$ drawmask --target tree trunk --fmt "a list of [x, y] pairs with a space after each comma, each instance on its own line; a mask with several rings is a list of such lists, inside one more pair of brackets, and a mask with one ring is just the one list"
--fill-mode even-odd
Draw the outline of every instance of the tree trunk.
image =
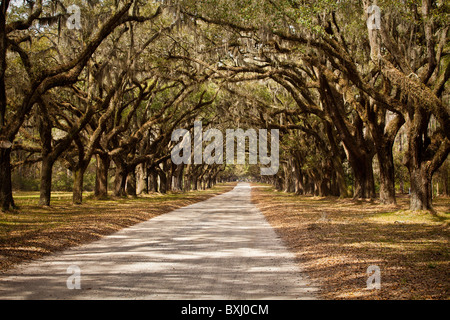
[[375, 198], [375, 188], [373, 172], [372, 160], [371, 156], [364, 155], [358, 158], [357, 159], [351, 156], [349, 157], [349, 161], [353, 170], [354, 178], [354, 192], [353, 199], [371, 199]]
[[127, 176], [126, 187], [126, 191], [127, 195], [134, 197], [137, 197], [136, 182], [136, 172], [135, 168], [129, 172]]
[[289, 159], [288, 163], [283, 164], [284, 182], [284, 192], [293, 192], [294, 190], [294, 186], [292, 174], [292, 161], [290, 160]]
[[[38, 116], [38, 124], [42, 147], [41, 148], [42, 160], [41, 164], [40, 185], [40, 197], [39, 204], [42, 206], [50, 206], [51, 199], [52, 179], [52, 169], [55, 161], [57, 157], [51, 157], [52, 143], [52, 130], [48, 116], [45, 112], [42, 112], [42, 116]], [[47, 109], [43, 108], [44, 111]]]
[[336, 173], [334, 171], [331, 173], [330, 190], [330, 195], [335, 196], [340, 196], [340, 192], [339, 185], [337, 179]]
[[172, 188], [173, 176], [174, 172], [173, 167], [174, 166], [165, 164], [163, 166], [163, 170], [166, 170], [167, 167], [166, 180], [166, 192], [169, 191], [173, 190]]
[[207, 177], [207, 187], [208, 189], [212, 188], [213, 184], [212, 181], [212, 177], [211, 175]]
[[145, 163], [144, 163], [137, 165], [137, 191], [136, 189], [137, 194], [141, 194], [142, 193], [147, 194], [148, 192], [148, 180], [147, 167]]
[[448, 164], [444, 164], [441, 169], [441, 173], [442, 191], [442, 195], [447, 197], [450, 195], [449, 184], [448, 182], [449, 178], [449, 171], [447, 165]]
[[429, 138], [427, 134], [430, 115], [424, 110], [417, 110], [413, 118], [409, 123], [407, 160], [406, 163], [409, 171], [411, 188], [410, 203], [410, 210], [414, 211], [419, 210], [433, 210], [432, 203], [432, 179], [433, 175], [446, 160], [450, 149], [450, 142], [445, 138], [438, 150], [430, 150], [428, 143]]
[[83, 183], [84, 179], [84, 175], [86, 168], [87, 167], [82, 167], [74, 170], [73, 175], [74, 173], [73, 193], [73, 204], [79, 205], [82, 204]]
[[96, 173], [95, 189], [94, 194], [97, 199], [106, 199], [108, 196], [108, 174], [110, 163], [110, 157], [106, 154], [98, 154], [96, 157], [97, 160]]
[[206, 183], [204, 175], [203, 174], [200, 180], [200, 190], [205, 190], [206, 188]]
[[181, 191], [183, 191], [183, 183], [184, 169], [184, 165], [181, 165], [181, 169], [180, 167], [177, 177], [177, 188]]
[[309, 174], [305, 173], [304, 176], [304, 194], [312, 194], [311, 188], [310, 185], [310, 179]]
[[149, 181], [149, 191], [152, 192], [158, 192], [158, 174], [156, 170], [152, 167], [150, 167], [149, 169], [148, 167]]
[[436, 185], [436, 196], [440, 196], [439, 182], [437, 180]]
[[385, 148], [385, 149], [377, 151], [377, 156], [379, 164], [380, 174], [380, 199], [381, 203], [386, 204], [396, 204], [395, 189], [395, 175], [394, 162], [393, 157], [392, 148]]
[[[7, 66], [6, 59], [7, 48], [6, 21], [6, 14], [9, 2], [2, 1], [0, 13], [0, 140], [6, 137], [6, 132], [4, 132], [6, 121], [5, 117], [6, 115], [7, 102], [5, 80], [5, 75]], [[14, 207], [14, 203], [12, 195], [11, 170], [10, 160], [11, 148], [2, 148], [0, 145], [0, 203], [2, 211], [7, 211], [12, 207]]]
[[303, 195], [305, 192], [305, 187], [303, 179], [304, 179], [304, 173], [303, 173], [299, 159], [294, 159], [294, 167], [295, 171], [294, 175], [296, 180], [295, 181], [296, 184], [295, 189], [295, 194], [298, 195]]
[[127, 173], [125, 169], [121, 166], [116, 164], [116, 169], [114, 185], [114, 196], [118, 197], [122, 197], [126, 196], [125, 188], [126, 184]]
[[296, 195], [298, 195], [302, 194], [302, 190], [300, 180], [301, 174], [299, 166], [295, 158], [293, 161], [293, 166], [294, 172], [293, 170], [293, 175], [294, 191]]
[[443, 195], [448, 197], [449, 195], [450, 197], [450, 185], [448, 181], [448, 172], [447, 170], [447, 175], [443, 177], [443, 193], [444, 191]]
[[190, 173], [188, 174], [184, 177], [184, 191], [190, 191], [191, 189], [192, 177]]
[[405, 193], [404, 186], [404, 181], [403, 177], [400, 177], [399, 185], [400, 193], [403, 194]]
[[40, 184], [40, 197], [39, 204], [42, 206], [50, 206], [51, 197], [52, 179], [52, 173], [53, 161], [48, 157], [43, 157], [41, 165]]
[[14, 201], [12, 195], [11, 171], [10, 158], [11, 149], [0, 148], [0, 202], [2, 211], [7, 211], [10, 209], [15, 207]]
[[194, 173], [192, 180], [193, 180], [192, 189], [193, 190], [195, 191], [198, 190], [198, 176], [195, 174]]
[[167, 175], [161, 168], [160, 170], [159, 168], [158, 173], [160, 180], [160, 193], [164, 194], [167, 193], [168, 187], [167, 179]]
[[328, 178], [324, 177], [322, 177], [319, 184], [318, 183], [319, 191], [318, 195], [321, 197], [325, 197], [330, 195], [329, 180]]
[[411, 185], [410, 206], [410, 210], [414, 211], [419, 210], [431, 210], [432, 208], [431, 178], [427, 175], [426, 170], [424, 170], [422, 166], [421, 168], [414, 168], [410, 169], [410, 181]]
[[[346, 198], [350, 196], [346, 179], [343, 166], [341, 161], [337, 161], [334, 159], [332, 159], [333, 167], [336, 170], [334, 171], [335, 177], [335, 184], [337, 185], [339, 194], [335, 194], [342, 198]], [[340, 163], [335, 163], [338, 162]]]
[[282, 191], [283, 187], [283, 182], [282, 178], [278, 175], [276, 175], [275, 178], [276, 179], [275, 182], [275, 186], [276, 190], [281, 191]]
[[183, 189], [183, 178], [184, 166], [182, 165], [178, 165], [180, 166], [175, 167], [175, 170], [173, 170], [173, 175], [174, 179], [173, 184], [173, 190], [176, 191], [182, 191]]

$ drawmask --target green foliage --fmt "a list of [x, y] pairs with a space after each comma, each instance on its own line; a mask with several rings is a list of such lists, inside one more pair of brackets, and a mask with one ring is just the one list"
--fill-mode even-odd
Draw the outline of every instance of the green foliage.
[[52, 181], [52, 189], [55, 191], [68, 191], [66, 192], [72, 191], [73, 182], [74, 182], [73, 176], [72, 174], [67, 172], [68, 171], [58, 171], [53, 174]]
[[[60, 89], [45, 93], [49, 101], [48, 110], [52, 128], [52, 146], [65, 137], [72, 124], [78, 121], [89, 104], [103, 99], [117, 81], [120, 73], [124, 78], [111, 121], [102, 124], [103, 138], [116, 128], [118, 135], [94, 147], [116, 155], [127, 165], [141, 155], [153, 161], [170, 152], [166, 142], [150, 148], [146, 143], [164, 135], [173, 125], [189, 127], [194, 120], [201, 119], [219, 128], [267, 126], [296, 127], [282, 130], [280, 151], [283, 159], [301, 159], [300, 169], [308, 173], [329, 171], [331, 157], [341, 157], [348, 185], [354, 181], [344, 152], [339, 152], [344, 140], [336, 125], [336, 121], [324, 107], [324, 100], [318, 84], [319, 64], [338, 79], [328, 81], [336, 92], [334, 98], [343, 100], [343, 122], [355, 138], [359, 134], [354, 125], [359, 112], [351, 100], [359, 94], [369, 100], [368, 93], [355, 86], [343, 94], [345, 86], [340, 81], [349, 81], [347, 71], [338, 55], [343, 52], [355, 66], [355, 76], [366, 83], [379, 93], [394, 97], [398, 92], [387, 92], [395, 83], [385, 85], [385, 79], [371, 62], [363, 2], [350, 0], [278, 0], [182, 0], [176, 1], [135, 2], [129, 12], [138, 16], [151, 15], [160, 3], [165, 9], [161, 19], [147, 23], [129, 22], [114, 30], [101, 44], [84, 68], [75, 85], [80, 92], [74, 92], [63, 84]], [[65, 4], [78, 4], [82, 10], [83, 30], [70, 32], [62, 27], [64, 19], [50, 21], [53, 14], [65, 14], [63, 7], [54, 5], [54, 1], [44, 1], [43, 16], [28, 31], [32, 41], [19, 42], [18, 46], [28, 54], [32, 73], [37, 75], [55, 66], [61, 66], [76, 56], [103, 22], [117, 9], [114, 1], [88, 2], [76, 0]], [[419, 0], [381, 0], [376, 3], [381, 9], [386, 30], [394, 42], [398, 41], [400, 51], [415, 52], [418, 61], [423, 60], [426, 48]], [[8, 118], [20, 106], [32, 79], [17, 50], [8, 49], [5, 85], [8, 95]], [[32, 113], [15, 140], [25, 149], [38, 149], [40, 145], [39, 125], [41, 108]], [[53, 190], [72, 191], [73, 177], [69, 170], [78, 157], [76, 145], [72, 144], [67, 152], [71, 165], [55, 164], [53, 175]], [[445, 25], [449, 17], [448, 1], [433, 2], [431, 14], [435, 22], [436, 35]], [[395, 150], [395, 176], [397, 187], [402, 183], [407, 191], [408, 173], [404, 164], [404, 151]], [[258, 166], [227, 166], [222, 176], [257, 176]], [[32, 176], [15, 174], [13, 180], [15, 188], [39, 189], [38, 179]], [[86, 144], [105, 110], [98, 109], [88, 127], [81, 130], [79, 140]], [[154, 91], [135, 108], [131, 101], [138, 98], [137, 82], [142, 86], [156, 84]], [[8, 17], [11, 21], [28, 16], [28, 7], [13, 2]], [[129, 139], [144, 122], [164, 110], [140, 137], [137, 144]], [[95, 183], [95, 171], [91, 165], [84, 175], [84, 190], [93, 190]], [[130, 62], [130, 57], [140, 49], [152, 35], [159, 35], [136, 61]], [[442, 51], [441, 70], [447, 70], [449, 61], [448, 43]], [[197, 104], [213, 99], [218, 92], [216, 100], [198, 110], [192, 110]], [[329, 135], [335, 135], [336, 142], [332, 151]], [[134, 114], [129, 125], [125, 122], [130, 114]], [[106, 65], [101, 76], [95, 72]], [[442, 75], [439, 70], [429, 81]], [[371, 127], [364, 123], [366, 132]], [[326, 45], [329, 51], [317, 44]], [[399, 94], [400, 100], [408, 98]]]
[[16, 173], [15, 172], [12, 176], [12, 184], [13, 190], [31, 191], [35, 191], [39, 190], [40, 180], [39, 178], [36, 178], [24, 176]]

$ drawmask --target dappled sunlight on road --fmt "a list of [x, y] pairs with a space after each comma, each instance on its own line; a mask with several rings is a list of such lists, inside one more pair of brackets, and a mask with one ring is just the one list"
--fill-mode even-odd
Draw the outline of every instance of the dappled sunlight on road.
[[[188, 206], [120, 231], [99, 241], [55, 255], [10, 271], [0, 278], [0, 294], [2, 298], [49, 299], [221, 299], [313, 299], [317, 290], [303, 274], [294, 261], [294, 255], [289, 252], [259, 211], [250, 203], [250, 186], [244, 183], [238, 185], [234, 190], [199, 203]], [[73, 264], [81, 269], [81, 290], [68, 290], [65, 283], [69, 276], [66, 269]]]

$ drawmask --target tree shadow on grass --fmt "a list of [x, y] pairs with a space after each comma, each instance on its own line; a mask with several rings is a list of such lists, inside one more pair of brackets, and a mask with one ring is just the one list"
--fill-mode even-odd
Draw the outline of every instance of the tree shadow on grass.
[[[450, 234], [448, 225], [441, 223], [446, 220], [445, 216], [435, 217], [421, 213], [416, 215], [406, 212], [386, 212], [390, 207], [365, 203], [353, 203], [347, 200], [338, 200], [332, 199], [326, 202], [299, 197], [294, 201], [289, 201], [290, 197], [256, 191], [252, 197], [286, 243], [296, 254], [298, 260], [305, 268], [310, 277], [321, 283], [323, 297], [330, 299], [449, 299], [450, 262], [449, 243]], [[368, 278], [367, 268], [372, 265], [380, 266], [381, 273], [381, 290], [366, 290], [366, 282]], [[401, 200], [399, 207], [405, 207]]]

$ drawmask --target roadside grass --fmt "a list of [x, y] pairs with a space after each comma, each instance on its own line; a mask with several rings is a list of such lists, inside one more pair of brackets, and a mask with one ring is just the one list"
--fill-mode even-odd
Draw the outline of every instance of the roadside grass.
[[39, 194], [35, 192], [15, 192], [14, 197], [16, 204], [19, 208], [10, 212], [0, 213], [0, 273], [5, 271], [24, 261], [36, 259], [50, 253], [63, 250], [69, 247], [91, 242], [121, 229], [188, 205], [205, 200], [216, 195], [229, 191], [234, 187], [235, 183], [219, 184], [207, 190], [163, 194], [155, 193], [137, 197], [117, 198], [111, 197], [105, 200], [96, 200], [91, 193], [84, 193], [84, 200], [82, 205], [72, 205], [72, 192], [52, 192], [51, 207], [39, 206]]
[[[328, 299], [449, 299], [450, 281], [450, 257], [449, 244], [450, 198], [434, 198], [435, 216], [426, 211], [413, 212], [408, 210], [409, 196], [400, 195], [396, 206], [383, 205], [376, 201], [300, 196], [276, 191], [270, 187], [261, 185], [252, 185], [252, 200], [264, 214], [286, 244], [294, 253], [310, 278], [317, 282], [321, 288], [321, 297]], [[368, 277], [367, 268], [372, 265], [380, 266], [381, 273], [381, 290], [366, 290]]]

